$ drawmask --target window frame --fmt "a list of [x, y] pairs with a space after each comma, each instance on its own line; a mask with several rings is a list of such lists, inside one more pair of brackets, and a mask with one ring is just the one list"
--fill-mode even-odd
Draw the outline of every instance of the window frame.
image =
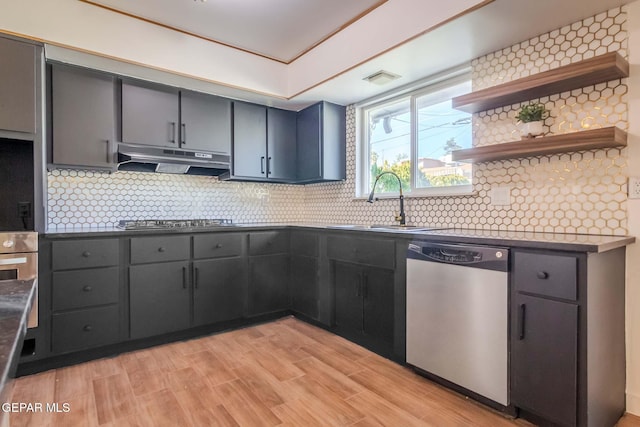
[[[412, 124], [410, 128], [410, 159], [411, 163], [410, 182], [411, 187], [410, 191], [403, 190], [405, 198], [420, 197], [463, 196], [475, 194], [473, 190], [473, 178], [471, 184], [439, 187], [417, 187], [418, 129], [418, 122], [417, 99], [421, 97], [440, 90], [466, 82], [471, 82], [471, 67], [464, 67], [452, 72], [444, 73], [432, 79], [407, 87], [391, 91], [377, 97], [362, 102], [355, 106], [356, 114], [356, 154], [357, 158], [356, 167], [356, 198], [366, 198], [370, 191], [370, 161], [369, 124], [367, 118], [367, 112], [372, 109], [396, 102], [408, 99], [409, 101]], [[399, 192], [375, 193], [378, 198], [395, 198], [399, 197]], [[472, 179], [475, 174], [475, 165], [472, 165]]]

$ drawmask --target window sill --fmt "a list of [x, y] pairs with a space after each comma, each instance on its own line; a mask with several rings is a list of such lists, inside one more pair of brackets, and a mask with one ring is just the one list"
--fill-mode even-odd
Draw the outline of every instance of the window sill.
[[[459, 188], [445, 188], [414, 190], [409, 193], [404, 193], [404, 199], [421, 198], [452, 197], [468, 197], [475, 196], [479, 193], [475, 192], [470, 184], [469, 186], [462, 186]], [[399, 193], [386, 193], [382, 194], [375, 194], [375, 198], [380, 200], [391, 199], [396, 199], [399, 197]], [[366, 195], [356, 195], [353, 200], [368, 200], [368, 194]]]

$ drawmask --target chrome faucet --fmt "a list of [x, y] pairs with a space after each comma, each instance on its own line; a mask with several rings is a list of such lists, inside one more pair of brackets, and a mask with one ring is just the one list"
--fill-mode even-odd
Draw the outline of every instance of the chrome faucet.
[[406, 217], [404, 209], [404, 198], [402, 188], [402, 184], [400, 178], [396, 173], [389, 171], [385, 171], [376, 176], [373, 186], [367, 201], [369, 203], [374, 203], [374, 194], [375, 188], [380, 177], [386, 174], [390, 174], [396, 177], [399, 183], [399, 190], [400, 212], [395, 216], [395, 220], [399, 222], [400, 225], [406, 225]]

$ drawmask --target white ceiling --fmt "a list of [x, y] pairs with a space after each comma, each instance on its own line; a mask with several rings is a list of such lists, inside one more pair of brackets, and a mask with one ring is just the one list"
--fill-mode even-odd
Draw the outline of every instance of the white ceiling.
[[[247, 52], [235, 51], [236, 70], [263, 69], [273, 63], [283, 68], [271, 68], [270, 81], [276, 78], [289, 87], [275, 91], [263, 91], [255, 89], [256, 75], [239, 84], [201, 74], [189, 78], [190, 73], [179, 70], [173, 74], [170, 66], [139, 67], [140, 61], [129, 61], [124, 65], [105, 57], [90, 59], [80, 50], [61, 49], [57, 46], [47, 46], [49, 58], [161, 82], [186, 88], [293, 110], [298, 110], [318, 100], [326, 100], [344, 105], [360, 102], [403, 87], [409, 87], [449, 69], [470, 63], [473, 59], [627, 3], [632, 0], [545, 0], [527, 1], [501, 0], [487, 1], [482, 7], [453, 19], [451, 12], [443, 12], [447, 5], [456, 4], [464, 9], [464, 5], [475, 4], [477, 0], [389, 0], [287, 65]], [[175, 9], [161, 11], [164, 16], [175, 13], [176, 3], [189, 8], [214, 5], [223, 8], [228, 16], [252, 15], [246, 22], [253, 22], [264, 31], [277, 22], [295, 21], [298, 28], [289, 39], [305, 39], [303, 47], [291, 48], [288, 41], [282, 42], [281, 35], [260, 39], [261, 50], [283, 54], [285, 48], [295, 53], [305, 49], [323, 36], [307, 37], [306, 26], [320, 28], [313, 25], [319, 14], [310, 15], [289, 10], [284, 4], [308, 3], [320, 7], [330, 2], [342, 12], [322, 31], [332, 31], [362, 11], [380, 2], [356, 0], [210, 0], [202, 4], [193, 0], [98, 0], [105, 4], [139, 4], [154, 10], [163, 9], [163, 4]], [[228, 25], [226, 33], [227, 43], [240, 46], [260, 38], [249, 30], [251, 26]], [[400, 75], [399, 79], [383, 86], [368, 83], [362, 78], [382, 69]], [[357, 4], [359, 8], [347, 9], [338, 6], [345, 3]], [[274, 8], [266, 12], [256, 5], [267, 3]], [[366, 43], [382, 33], [378, 43]], [[192, 21], [183, 17], [179, 21], [185, 26]], [[280, 21], [275, 18], [285, 15], [287, 19]], [[154, 40], [145, 40], [150, 47]], [[194, 25], [188, 31], [197, 32]], [[271, 29], [278, 34], [279, 28]], [[117, 54], [108, 57], [117, 59]]]
[[388, 0], [187, 0], [84, 0], [88, 3], [104, 6], [137, 17], [183, 31], [276, 60], [288, 63], [352, 22]]

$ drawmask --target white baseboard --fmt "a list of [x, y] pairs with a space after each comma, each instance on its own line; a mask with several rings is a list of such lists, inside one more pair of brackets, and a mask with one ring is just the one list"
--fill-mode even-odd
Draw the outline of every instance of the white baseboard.
[[640, 394], [632, 393], [627, 391], [626, 396], [626, 412], [639, 416], [640, 416]]

